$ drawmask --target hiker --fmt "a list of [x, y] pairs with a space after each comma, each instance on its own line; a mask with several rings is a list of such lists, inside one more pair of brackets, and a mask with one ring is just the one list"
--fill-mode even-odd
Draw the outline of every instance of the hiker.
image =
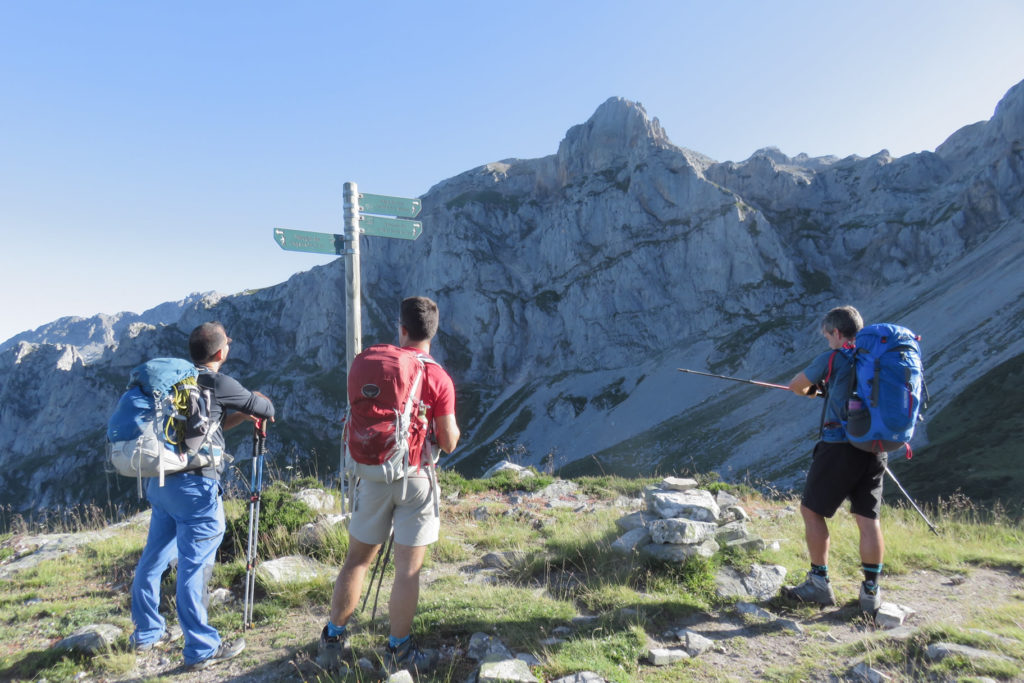
[[[440, 523], [437, 486], [429, 444], [424, 442], [419, 450], [409, 450], [408, 473], [398, 472], [396, 480], [387, 483], [360, 477], [356, 485], [349, 529], [349, 549], [334, 586], [328, 621], [321, 632], [318, 661], [328, 666], [340, 664], [348, 649], [347, 626], [358, 603], [365, 577], [372, 561], [393, 530], [395, 572], [389, 604], [390, 635], [383, 665], [391, 673], [401, 669], [421, 674], [436, 665], [437, 652], [419, 650], [410, 633], [419, 593], [419, 574], [428, 546], [438, 540]], [[430, 344], [438, 329], [438, 309], [435, 302], [425, 297], [409, 297], [400, 302], [399, 344], [405, 351], [419, 354], [430, 361], [423, 364], [421, 400], [425, 407], [426, 424], [433, 432], [438, 447], [448, 454], [454, 451], [461, 433], [456, 423], [454, 386], [448, 374], [429, 357]], [[362, 465], [354, 464], [357, 477]]]
[[830, 350], [817, 356], [806, 369], [791, 380], [788, 388], [797, 394], [812, 397], [824, 392], [826, 401], [820, 440], [815, 446], [801, 502], [801, 508], [811, 568], [804, 583], [785, 589], [789, 595], [802, 601], [834, 606], [835, 597], [828, 574], [829, 531], [826, 519], [831, 518], [845, 499], [851, 500], [851, 510], [859, 530], [859, 548], [864, 580], [861, 584], [859, 599], [861, 610], [874, 616], [881, 603], [878, 583], [882, 567], [884, 544], [880, 521], [882, 482], [887, 460], [886, 452], [872, 453], [859, 449], [848, 442], [843, 423], [850, 391], [850, 378], [855, 337], [864, 324], [859, 313], [852, 305], [830, 309], [822, 321], [821, 330]]
[[[129, 640], [136, 651], [148, 651], [159, 642], [170, 640], [164, 619], [159, 613], [161, 577], [172, 561], [177, 557], [176, 607], [184, 638], [184, 660], [189, 669], [202, 669], [238, 655], [245, 647], [244, 639], [222, 641], [217, 630], [208, 623], [208, 582], [212, 574], [215, 555], [226, 530], [220, 480], [222, 465], [167, 474], [162, 487], [155, 476], [148, 481], [147, 497], [153, 507], [148, 537], [133, 580], [131, 610], [135, 630]], [[274, 418], [274, 406], [266, 396], [248, 390], [232, 378], [219, 372], [228, 356], [231, 342], [221, 322], [207, 322], [195, 328], [189, 338], [190, 357], [200, 371], [197, 381], [200, 387], [210, 389], [213, 398], [209, 410], [210, 424], [220, 423], [210, 440], [213, 446], [224, 448], [223, 429], [229, 429], [254, 418]]]

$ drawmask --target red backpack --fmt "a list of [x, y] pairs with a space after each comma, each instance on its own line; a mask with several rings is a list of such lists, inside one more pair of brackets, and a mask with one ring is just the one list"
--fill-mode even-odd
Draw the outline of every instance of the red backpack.
[[425, 363], [436, 363], [428, 356], [387, 344], [370, 346], [354, 358], [348, 373], [349, 414], [346, 427], [346, 446], [352, 460], [363, 465], [383, 466], [382, 479], [390, 482], [398, 478], [398, 472], [407, 473], [411, 456], [421, 454], [428, 431], [425, 406], [421, 400], [422, 387], [425, 382]]

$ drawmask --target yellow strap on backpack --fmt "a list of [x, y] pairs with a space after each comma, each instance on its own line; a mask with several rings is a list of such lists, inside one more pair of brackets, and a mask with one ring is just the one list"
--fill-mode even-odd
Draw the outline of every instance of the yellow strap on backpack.
[[189, 408], [189, 392], [186, 386], [197, 386], [196, 377], [188, 377], [172, 386], [172, 397], [171, 401], [173, 409], [164, 426], [164, 436], [168, 443], [176, 446], [183, 441], [185, 426], [183, 417], [187, 415]]

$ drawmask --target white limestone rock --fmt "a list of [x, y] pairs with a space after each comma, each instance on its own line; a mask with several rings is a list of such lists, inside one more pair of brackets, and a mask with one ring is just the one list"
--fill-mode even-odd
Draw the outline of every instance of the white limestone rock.
[[701, 543], [710, 538], [716, 538], [717, 525], [713, 522], [700, 522], [688, 519], [671, 518], [673, 519], [659, 519], [650, 523], [647, 528], [654, 543], [683, 544], [694, 544]]
[[664, 519], [673, 518], [684, 518], [698, 521], [715, 522], [719, 514], [719, 509], [710, 493], [705, 490], [699, 489], [684, 491], [670, 491], [655, 489], [647, 492], [646, 501], [648, 510]]

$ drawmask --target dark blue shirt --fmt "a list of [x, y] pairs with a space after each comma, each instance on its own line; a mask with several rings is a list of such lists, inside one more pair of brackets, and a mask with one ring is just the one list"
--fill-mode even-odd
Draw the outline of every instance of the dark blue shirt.
[[827, 404], [825, 410], [825, 426], [821, 440], [828, 442], [847, 442], [847, 435], [841, 424], [846, 416], [846, 405], [849, 394], [849, 385], [852, 366], [852, 350], [830, 350], [817, 356], [803, 372], [811, 383], [820, 385], [827, 381], [828, 387]]

